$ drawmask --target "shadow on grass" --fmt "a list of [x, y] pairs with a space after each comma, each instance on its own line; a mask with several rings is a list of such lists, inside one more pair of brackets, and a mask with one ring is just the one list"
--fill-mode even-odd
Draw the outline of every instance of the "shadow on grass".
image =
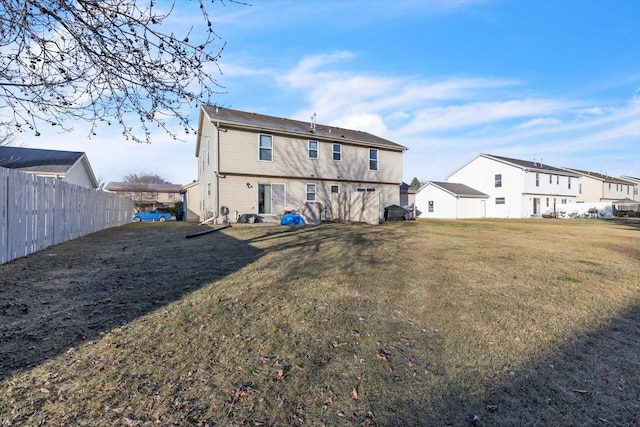
[[469, 420], [477, 414], [477, 425], [491, 426], [498, 425], [519, 425], [590, 426], [601, 425], [640, 426], [640, 306], [635, 306], [627, 310], [598, 330], [585, 332], [576, 337], [573, 343], [557, 350], [541, 360], [532, 360], [526, 366], [514, 367], [495, 374], [487, 401], [462, 400], [461, 404], [467, 407]]
[[640, 306], [635, 306], [622, 313], [603, 328], [576, 338], [574, 343], [559, 349], [541, 360], [531, 360], [524, 366], [513, 366], [496, 373], [491, 381], [474, 380], [481, 387], [486, 387], [488, 399], [476, 399], [464, 397], [465, 391], [449, 389], [443, 392], [441, 400], [434, 409], [433, 399], [408, 399], [403, 395], [389, 405], [403, 408], [409, 413], [424, 414], [415, 425], [530, 426], [592, 426], [601, 425], [634, 426], [640, 425]]
[[166, 223], [133, 224], [99, 232], [55, 246], [0, 266], [0, 380], [34, 366], [97, 337], [113, 328], [130, 322], [140, 316], [179, 299], [185, 295], [211, 282], [239, 270], [259, 257], [260, 251], [226, 234], [219, 232], [188, 240], [184, 237], [196, 228], [188, 223]]

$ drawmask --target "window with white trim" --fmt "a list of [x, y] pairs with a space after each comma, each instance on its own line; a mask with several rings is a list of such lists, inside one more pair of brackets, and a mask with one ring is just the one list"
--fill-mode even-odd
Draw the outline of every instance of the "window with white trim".
[[378, 149], [370, 148], [369, 151], [369, 170], [373, 170], [377, 171], [378, 169]]
[[334, 161], [341, 161], [342, 159], [342, 145], [340, 144], [332, 144], [332, 157]]
[[496, 198], [495, 201], [496, 205], [504, 205], [506, 202], [504, 197], [499, 197], [501, 198]]
[[316, 184], [306, 184], [306, 200], [309, 201], [315, 201], [316, 199]]
[[535, 178], [535, 183], [536, 187], [539, 187], [540, 183], [540, 174], [537, 172], [536, 171]]
[[500, 187], [502, 187], [502, 174], [495, 174], [494, 180], [496, 189], [497, 188]]
[[318, 141], [313, 140], [309, 140], [308, 143], [308, 157], [312, 159], [318, 159], [319, 152], [318, 151]]
[[571, 189], [571, 177], [568, 177], [568, 189]]
[[335, 184], [337, 185], [331, 185], [330, 188], [330, 193], [335, 194], [339, 193], [340, 192], [340, 188], [339, 185]]
[[259, 137], [259, 161], [273, 161], [273, 139], [272, 135], [260, 134]]
[[434, 201], [428, 201], [428, 212], [433, 213], [434, 211]]

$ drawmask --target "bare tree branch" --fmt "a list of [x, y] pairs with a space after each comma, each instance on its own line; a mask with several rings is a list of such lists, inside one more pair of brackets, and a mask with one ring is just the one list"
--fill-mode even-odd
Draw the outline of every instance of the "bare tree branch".
[[199, 9], [202, 25], [186, 29], [184, 36], [162, 32], [162, 25], [174, 11], [175, 3], [167, 2], [169, 8], [163, 11], [154, 0], [0, 0], [0, 125], [8, 134], [26, 130], [39, 134], [39, 128], [45, 124], [69, 131], [67, 124], [77, 120], [90, 121], [92, 135], [100, 123], [120, 125], [124, 137], [139, 142], [150, 142], [152, 125], [158, 126], [177, 138], [176, 132], [170, 129], [171, 121], [177, 119], [187, 134], [193, 131], [188, 119], [187, 111], [200, 103], [211, 103], [211, 98], [223, 90], [212, 75], [212, 70], [220, 72], [217, 64], [225, 44], [213, 30], [206, 6], [216, 0], [192, 0], [190, 6]]

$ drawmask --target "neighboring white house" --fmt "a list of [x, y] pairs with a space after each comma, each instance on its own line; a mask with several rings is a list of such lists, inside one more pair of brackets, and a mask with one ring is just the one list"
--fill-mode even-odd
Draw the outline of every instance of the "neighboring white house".
[[573, 172], [534, 161], [527, 161], [486, 154], [478, 154], [473, 159], [461, 166], [448, 176], [447, 181], [466, 185], [490, 196], [486, 201], [486, 216], [498, 218], [521, 218], [538, 217], [545, 213], [553, 213], [562, 209], [562, 205], [576, 201], [579, 193], [579, 175]]
[[569, 168], [563, 168], [580, 176], [579, 185], [579, 193], [577, 197], [577, 202], [611, 202], [627, 198], [633, 200], [635, 189], [638, 187], [628, 180], [613, 177], [594, 172], [587, 171]]
[[85, 153], [55, 150], [25, 148], [23, 147], [0, 146], [0, 167], [22, 171], [40, 176], [57, 178], [66, 182], [88, 188], [98, 188], [98, 183], [88, 159]]
[[[365, 132], [317, 124], [314, 116], [310, 123], [206, 105], [201, 107], [195, 155], [198, 159], [198, 179], [200, 186], [199, 216], [202, 220], [220, 216], [220, 207], [228, 207], [232, 215], [255, 214], [274, 219], [288, 209], [296, 209], [307, 201], [323, 203], [330, 215], [332, 193], [362, 191], [380, 194], [380, 218], [384, 213], [384, 207], [399, 204], [402, 179], [402, 155], [406, 147]], [[193, 205], [189, 209], [196, 211]]]
[[486, 216], [486, 206], [487, 200], [490, 196], [474, 189], [464, 184], [447, 182], [438, 182], [430, 181], [421, 187], [416, 194], [416, 202], [417, 216], [420, 218], [444, 218], [448, 219], [481, 218]]

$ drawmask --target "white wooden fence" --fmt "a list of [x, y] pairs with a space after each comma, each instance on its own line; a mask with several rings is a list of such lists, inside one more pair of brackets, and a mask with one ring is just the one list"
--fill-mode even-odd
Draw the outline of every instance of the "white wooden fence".
[[68, 183], [55, 178], [46, 178], [0, 167], [0, 264], [5, 263], [48, 247], [104, 229], [129, 223], [133, 209], [133, 201], [111, 193], [102, 192]]

